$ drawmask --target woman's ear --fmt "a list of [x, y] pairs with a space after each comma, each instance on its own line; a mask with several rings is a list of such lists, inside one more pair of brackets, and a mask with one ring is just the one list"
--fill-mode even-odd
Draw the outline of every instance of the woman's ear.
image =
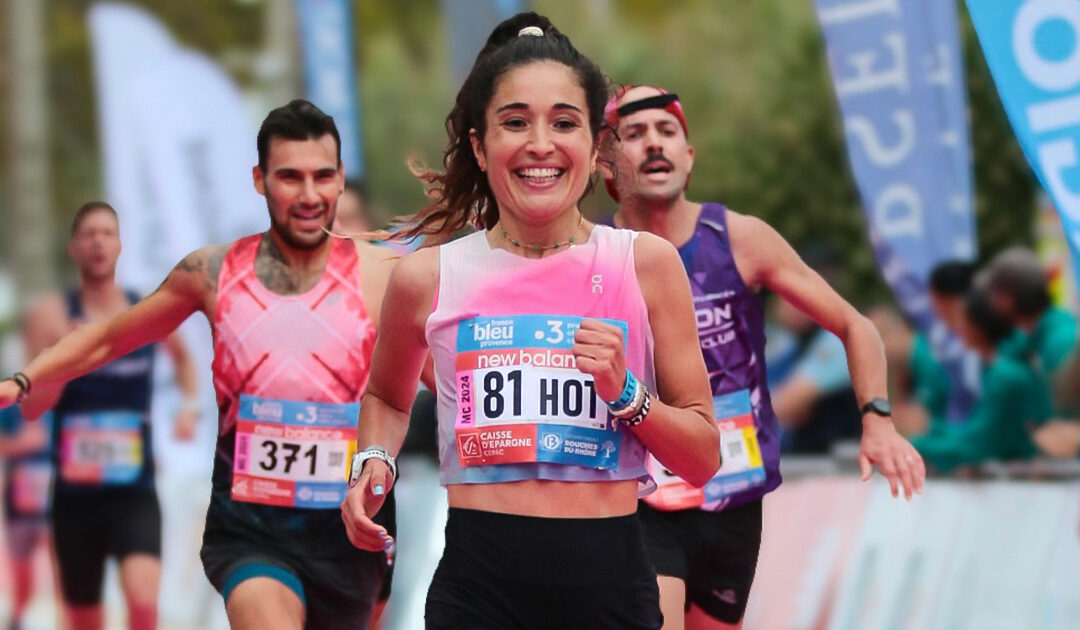
[[483, 152], [482, 142], [476, 129], [474, 128], [469, 131], [470, 140], [477, 163], [481, 171], [486, 171], [486, 159]]

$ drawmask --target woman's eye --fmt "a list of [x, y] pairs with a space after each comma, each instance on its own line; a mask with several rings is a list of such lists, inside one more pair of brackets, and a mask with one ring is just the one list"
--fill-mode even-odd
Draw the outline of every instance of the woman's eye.
[[517, 118], [513, 118], [505, 121], [501, 124], [506, 128], [511, 129], [521, 129], [525, 127], [526, 123], [523, 119]]
[[555, 126], [557, 130], [564, 131], [570, 131], [579, 127], [579, 124], [575, 121], [567, 119], [556, 121]]

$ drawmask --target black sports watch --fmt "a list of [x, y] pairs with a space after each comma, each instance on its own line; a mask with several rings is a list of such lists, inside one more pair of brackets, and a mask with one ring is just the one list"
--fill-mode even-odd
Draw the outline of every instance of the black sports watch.
[[877, 397], [872, 399], [862, 406], [860, 411], [862, 415], [869, 413], [884, 417], [891, 417], [891, 406], [887, 399]]

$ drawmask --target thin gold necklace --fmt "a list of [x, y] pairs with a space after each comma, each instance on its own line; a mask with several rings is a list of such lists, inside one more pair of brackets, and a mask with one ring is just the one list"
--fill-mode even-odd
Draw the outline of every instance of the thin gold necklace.
[[545, 251], [557, 249], [568, 245], [572, 247], [575, 243], [575, 236], [583, 224], [583, 215], [579, 214], [579, 220], [566, 242], [557, 242], [551, 245], [528, 244], [524, 244], [519, 240], [512, 238], [506, 231], [500, 221], [500, 228], [503, 238], [516, 247], [536, 251]]

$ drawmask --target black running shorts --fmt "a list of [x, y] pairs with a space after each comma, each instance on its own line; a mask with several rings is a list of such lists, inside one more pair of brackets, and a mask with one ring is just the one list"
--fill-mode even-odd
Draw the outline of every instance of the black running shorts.
[[[386, 586], [389, 569], [386, 554], [359, 550], [348, 541], [339, 510], [309, 510], [238, 503], [215, 491], [208, 512], [201, 553], [204, 570], [211, 583], [226, 600], [233, 590], [248, 578], [263, 577], [277, 580], [297, 594], [305, 609], [305, 627], [312, 630], [366, 630], [375, 603]], [[382, 510], [375, 520], [385, 524]]]
[[539, 518], [451, 508], [446, 528], [446, 546], [428, 593], [425, 615], [427, 629], [433, 630], [510, 630], [517, 629], [610, 630], [658, 629], [662, 626], [657, 583], [645, 553], [640, 525], [635, 515], [597, 519], [569, 519]]
[[717, 512], [697, 510], [659, 511], [639, 501], [639, 514], [645, 534], [646, 547], [658, 574], [683, 579], [686, 584], [687, 610], [692, 603], [714, 619], [730, 624], [738, 623], [743, 617], [756, 570], [761, 540], [762, 522], [762, 504], [760, 499], [743, 505]]
[[56, 492], [53, 497], [51, 517], [61, 584], [64, 599], [68, 604], [84, 606], [101, 603], [106, 558], [111, 556], [121, 561], [130, 554], [144, 554], [160, 558], [161, 550], [161, 513], [156, 492], [152, 489], [127, 489], [117, 488], [78, 493]]

